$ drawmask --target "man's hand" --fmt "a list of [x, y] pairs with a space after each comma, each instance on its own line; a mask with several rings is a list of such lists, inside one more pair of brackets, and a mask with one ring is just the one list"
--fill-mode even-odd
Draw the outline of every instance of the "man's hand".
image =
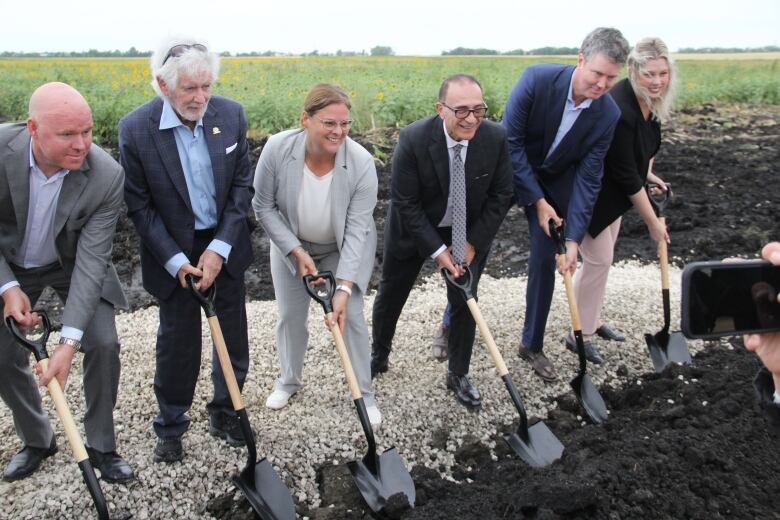
[[64, 390], [66, 386], [67, 381], [72, 364], [72, 360], [75, 352], [73, 348], [67, 345], [59, 344], [49, 357], [48, 369], [44, 374], [39, 363], [36, 366], [36, 371], [39, 377], [39, 381], [42, 386], [47, 386], [54, 376], [59, 383], [60, 387]]
[[576, 271], [578, 256], [578, 243], [574, 241], [568, 240], [566, 242], [566, 253], [563, 258], [558, 260], [557, 266], [559, 274], [564, 274], [564, 272], [568, 271], [573, 275]]
[[2, 295], [4, 303], [3, 322], [8, 316], [12, 316], [20, 329], [28, 329], [40, 323], [41, 319], [37, 313], [32, 312], [31, 304], [28, 296], [22, 291], [19, 286], [8, 288]]
[[206, 249], [200, 257], [198, 263], [197, 268], [202, 271], [202, 276], [198, 283], [194, 286], [201, 292], [208, 290], [214, 282], [221, 270], [225, 259], [220, 255], [212, 250]]
[[291, 254], [295, 257], [297, 264], [298, 277], [302, 277], [308, 275], [317, 275], [318, 273], [316, 265], [311, 257], [302, 247], [298, 246], [292, 250]]
[[[748, 350], [756, 352], [759, 357], [766, 368], [772, 373], [776, 391], [780, 392], [780, 332], [771, 332], [773, 333], [755, 334], [748, 335], [744, 337], [744, 344]], [[762, 257], [776, 266], [780, 266], [780, 242], [773, 242], [766, 245], [762, 251]], [[780, 292], [777, 297], [777, 302], [780, 303]]]
[[465, 257], [464, 261], [466, 265], [471, 265], [476, 253], [474, 246], [471, 243], [467, 242], [466, 244]]
[[536, 210], [539, 224], [543, 231], [548, 236], [550, 236], [549, 225], [549, 221], [553, 220], [556, 226], [560, 226], [563, 221], [558, 215], [554, 208], [543, 198], [541, 198], [534, 203]]
[[[452, 248], [450, 247], [437, 256], [435, 260], [440, 269], [442, 268], [446, 269], [454, 278], [459, 278], [465, 274], [465, 269], [458, 263], [457, 263], [452, 255]], [[468, 245], [467, 250], [468, 252]]]
[[203, 274], [201, 270], [196, 268], [189, 263], [184, 263], [177, 273], [177, 277], [182, 288], [187, 288], [185, 277], [187, 274], [191, 274], [196, 278], [202, 278]]

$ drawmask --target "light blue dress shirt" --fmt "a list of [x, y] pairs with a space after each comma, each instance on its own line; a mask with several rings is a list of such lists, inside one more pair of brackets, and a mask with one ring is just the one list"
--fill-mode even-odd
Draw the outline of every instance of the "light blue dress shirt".
[[[173, 129], [177, 149], [185, 179], [195, 220], [195, 230], [214, 229], [218, 225], [217, 214], [216, 192], [212, 167], [204, 132], [203, 121], [199, 119], [193, 131], [182, 123], [168, 100], [164, 98], [159, 128], [161, 130]], [[179, 252], [168, 260], [164, 267], [175, 278], [179, 270], [189, 260], [183, 252]], [[232, 247], [223, 241], [214, 238], [210, 243], [207, 249], [214, 251], [227, 261]], [[194, 266], [197, 262], [191, 262]]]
[[572, 89], [574, 74], [573, 72], [570, 82], [566, 102], [559, 127], [554, 140], [550, 148], [546, 157], [551, 155], [574, 124], [582, 111], [590, 107], [593, 100], [589, 98], [584, 99], [580, 104], [576, 106], [573, 98]]

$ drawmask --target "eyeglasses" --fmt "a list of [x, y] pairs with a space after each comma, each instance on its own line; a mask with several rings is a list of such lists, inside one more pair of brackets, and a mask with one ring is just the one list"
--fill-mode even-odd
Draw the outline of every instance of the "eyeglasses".
[[451, 110], [452, 110], [456, 118], [461, 119], [466, 119], [472, 112], [476, 119], [480, 119], [484, 116], [486, 112], [488, 107], [484, 104], [483, 106], [471, 109], [464, 107], [458, 107], [454, 108], [448, 105], [441, 100], [442, 105]]
[[347, 120], [339, 121], [328, 119], [322, 119], [316, 116], [312, 116], [317, 119], [326, 130], [330, 131], [334, 130], [338, 127], [345, 131], [349, 130], [354, 120]]
[[208, 52], [207, 47], [201, 44], [196, 43], [194, 44], [182, 44], [176, 45], [170, 48], [162, 63], [163, 66], [171, 58], [175, 58], [180, 56], [187, 50], [193, 48], [199, 51], [204, 52]]

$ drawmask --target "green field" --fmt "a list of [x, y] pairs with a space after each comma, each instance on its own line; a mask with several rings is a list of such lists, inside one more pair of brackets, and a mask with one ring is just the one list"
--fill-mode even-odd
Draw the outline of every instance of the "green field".
[[[245, 106], [251, 134], [257, 136], [296, 126], [305, 93], [314, 83], [322, 81], [338, 83], [352, 95], [353, 103], [354, 132], [362, 132], [373, 127], [405, 125], [432, 112], [439, 85], [443, 78], [458, 72], [473, 74], [482, 82], [491, 118], [499, 119], [508, 93], [526, 66], [545, 61], [573, 63], [575, 58], [500, 57], [347, 57], [228, 58], [222, 59], [222, 70], [214, 92], [237, 100]], [[0, 116], [11, 121], [25, 118], [28, 97], [35, 87], [44, 82], [57, 80], [69, 83], [81, 91], [93, 107], [97, 142], [115, 142], [117, 121], [128, 111], [153, 97], [147, 59], [113, 58], [0, 59]], [[780, 104], [780, 59], [776, 54], [759, 59], [752, 55], [742, 59], [679, 59], [679, 108], [708, 102], [721, 103]]]

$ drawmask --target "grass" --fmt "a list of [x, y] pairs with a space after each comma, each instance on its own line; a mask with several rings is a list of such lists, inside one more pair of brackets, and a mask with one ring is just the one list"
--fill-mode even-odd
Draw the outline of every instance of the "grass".
[[[474, 75], [482, 82], [491, 118], [500, 119], [509, 92], [524, 69], [531, 64], [548, 61], [574, 64], [574, 57], [547, 58], [498, 56], [494, 57], [473, 57], [348, 57], [225, 58], [214, 92], [240, 101], [246, 109], [251, 135], [258, 136], [296, 126], [305, 94], [312, 85], [321, 81], [337, 83], [350, 93], [353, 103], [354, 132], [363, 132], [373, 127], [403, 126], [432, 112], [441, 80], [452, 74], [462, 72]], [[71, 84], [83, 93], [93, 108], [97, 142], [115, 142], [117, 122], [124, 114], [153, 97], [147, 59], [115, 58], [27, 58], [23, 59], [0, 59], [0, 115], [9, 120], [20, 120], [26, 117], [27, 100], [35, 87], [45, 82], [57, 80]], [[706, 103], [780, 104], [780, 55], [755, 57], [738, 55], [740, 59], [707, 56], [690, 59], [687, 55], [678, 60], [680, 82], [678, 108]]]

